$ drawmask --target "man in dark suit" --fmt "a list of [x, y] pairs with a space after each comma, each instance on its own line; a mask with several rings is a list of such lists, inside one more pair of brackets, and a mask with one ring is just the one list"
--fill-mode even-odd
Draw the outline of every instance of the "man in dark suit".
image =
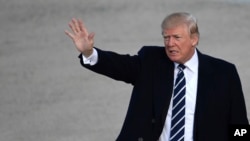
[[248, 125], [248, 121], [243, 93], [239, 76], [235, 66], [228, 62], [215, 58], [203, 54], [196, 49], [199, 39], [199, 31], [195, 17], [188, 13], [182, 12], [168, 15], [162, 22], [162, 32], [165, 47], [145, 46], [134, 56], [118, 54], [114, 52], [106, 51], [93, 47], [94, 41], [94, 33], [88, 33], [81, 20], [73, 19], [69, 25], [73, 33], [66, 31], [66, 34], [72, 39], [81, 55], [79, 56], [81, 64], [88, 69], [115, 79], [130, 83], [134, 86], [127, 114], [120, 134], [117, 139], [119, 141], [171, 141], [177, 140], [186, 141], [225, 141], [229, 140], [229, 129], [231, 125], [238, 124], [244, 124]]

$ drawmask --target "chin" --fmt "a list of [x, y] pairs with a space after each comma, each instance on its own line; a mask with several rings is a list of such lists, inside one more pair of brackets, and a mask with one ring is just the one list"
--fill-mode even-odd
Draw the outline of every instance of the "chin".
[[174, 62], [178, 62], [180, 60], [177, 58], [172, 56], [168, 56], [170, 60]]
[[181, 64], [184, 64], [184, 62], [178, 59], [174, 58], [170, 58], [171, 61]]

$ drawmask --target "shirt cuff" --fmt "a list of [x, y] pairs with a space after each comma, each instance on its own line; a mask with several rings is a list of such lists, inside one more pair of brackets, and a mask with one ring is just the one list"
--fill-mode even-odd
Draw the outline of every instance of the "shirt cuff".
[[83, 54], [82, 56], [84, 65], [85, 64], [88, 64], [92, 66], [95, 65], [98, 61], [98, 54], [95, 48], [93, 48], [93, 52], [90, 56], [86, 58]]

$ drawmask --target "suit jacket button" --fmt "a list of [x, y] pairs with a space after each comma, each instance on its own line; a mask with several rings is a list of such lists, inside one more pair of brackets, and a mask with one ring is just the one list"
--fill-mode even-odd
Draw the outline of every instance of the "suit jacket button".
[[139, 136], [138, 141], [143, 141], [143, 139], [144, 138], [140, 137]]

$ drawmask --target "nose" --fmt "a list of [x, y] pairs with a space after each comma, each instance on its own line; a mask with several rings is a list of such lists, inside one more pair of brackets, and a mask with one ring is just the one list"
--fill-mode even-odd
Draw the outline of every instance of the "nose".
[[165, 41], [166, 46], [170, 47], [174, 46], [174, 41], [172, 37], [169, 37], [168, 40]]

